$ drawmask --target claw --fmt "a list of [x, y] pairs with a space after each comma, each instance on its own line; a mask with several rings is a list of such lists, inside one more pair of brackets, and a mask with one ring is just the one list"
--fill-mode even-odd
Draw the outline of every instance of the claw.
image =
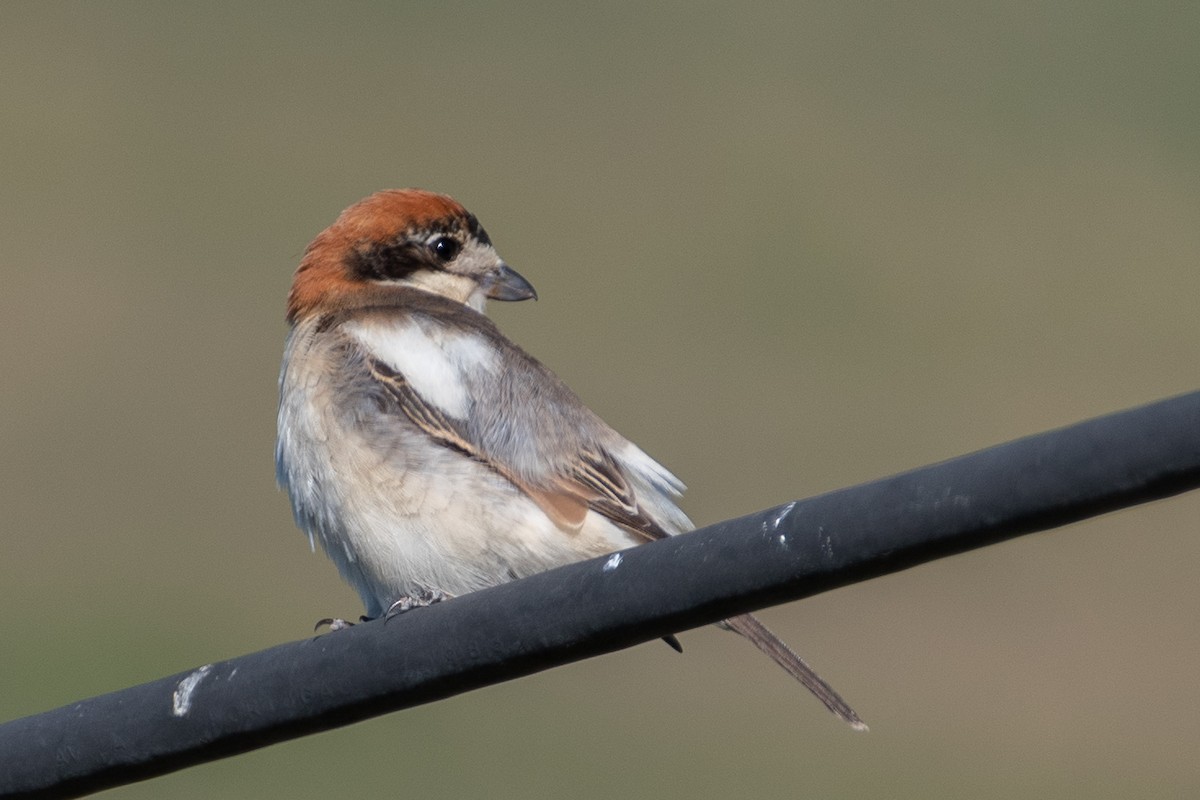
[[426, 607], [451, 598], [452, 596], [440, 590], [420, 590], [414, 594], [402, 596], [391, 604], [384, 615], [385, 622], [398, 615], [414, 609]]
[[[354, 626], [355, 623], [349, 621], [341, 618], [325, 618], [318, 621], [314, 627], [314, 633], [318, 632], [324, 626], [329, 626], [331, 632], [345, 629]], [[360, 621], [368, 621], [365, 617]]]

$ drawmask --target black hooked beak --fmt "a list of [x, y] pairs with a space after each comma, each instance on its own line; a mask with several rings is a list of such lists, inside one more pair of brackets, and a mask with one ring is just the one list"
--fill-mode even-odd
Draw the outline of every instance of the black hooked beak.
[[490, 279], [486, 294], [487, 298], [503, 301], [517, 301], [529, 299], [537, 299], [536, 291], [530, 282], [506, 264], [501, 264], [494, 276]]

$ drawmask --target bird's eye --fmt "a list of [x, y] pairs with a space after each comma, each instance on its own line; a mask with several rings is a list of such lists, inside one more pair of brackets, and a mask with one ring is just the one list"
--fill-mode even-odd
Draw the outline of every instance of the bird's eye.
[[461, 243], [454, 239], [449, 237], [439, 237], [430, 244], [430, 248], [436, 258], [443, 262], [447, 262], [451, 261], [458, 255], [462, 248]]

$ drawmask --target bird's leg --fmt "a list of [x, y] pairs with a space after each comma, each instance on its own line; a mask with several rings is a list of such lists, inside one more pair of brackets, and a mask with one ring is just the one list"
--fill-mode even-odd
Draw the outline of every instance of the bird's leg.
[[440, 590], [432, 589], [420, 589], [412, 594], [402, 596], [392, 603], [384, 615], [385, 621], [405, 612], [418, 608], [426, 607], [451, 598], [449, 594]]

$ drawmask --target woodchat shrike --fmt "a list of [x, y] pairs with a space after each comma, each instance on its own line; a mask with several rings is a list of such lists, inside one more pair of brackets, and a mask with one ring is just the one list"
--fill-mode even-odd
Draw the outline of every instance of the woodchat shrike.
[[[477, 218], [448, 196], [411, 189], [379, 192], [350, 207], [309, 245], [294, 277], [287, 304], [288, 335], [281, 374], [276, 459], [278, 481], [289, 493], [297, 525], [319, 544], [364, 601], [367, 618], [477, 590], [693, 528], [674, 500], [685, 488], [671, 473], [601, 420], [554, 373], [507, 338], [484, 313], [486, 299], [514, 301], [537, 297], [531, 284], [502, 260]], [[752, 615], [740, 615], [722, 623], [751, 640], [815, 694], [835, 714], [858, 729], [866, 726], [840, 696]]]

